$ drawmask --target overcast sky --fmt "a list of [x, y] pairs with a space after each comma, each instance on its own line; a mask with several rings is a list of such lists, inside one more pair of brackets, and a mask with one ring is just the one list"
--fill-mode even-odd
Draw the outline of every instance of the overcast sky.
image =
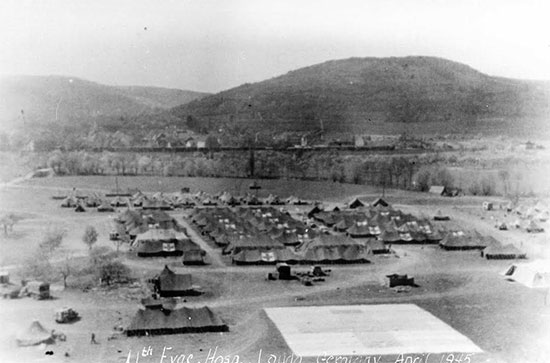
[[213, 92], [279, 75], [294, 69], [328, 60], [353, 57], [423, 55], [438, 56], [465, 63], [485, 73], [506, 77], [550, 80], [550, 1], [520, 0], [457, 0], [453, 1], [431, 0], [302, 0], [237, 0], [186, 0], [180, 1], [148, 0], [0, 0], [0, 74], [71, 75], [106, 84], [129, 85], [150, 85]]

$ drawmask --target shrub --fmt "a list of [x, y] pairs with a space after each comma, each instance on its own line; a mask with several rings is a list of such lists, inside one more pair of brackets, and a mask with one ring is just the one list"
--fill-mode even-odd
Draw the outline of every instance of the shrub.
[[89, 253], [90, 264], [93, 266], [97, 266], [107, 262], [113, 261], [117, 256], [116, 252], [109, 247], [105, 246], [99, 246], [91, 249]]
[[129, 281], [130, 277], [130, 269], [125, 265], [121, 262], [117, 260], [112, 260], [110, 261], [106, 261], [98, 265], [96, 272], [100, 280], [101, 284], [110, 285], [116, 283], [125, 283]]
[[60, 228], [55, 228], [46, 232], [45, 236], [39, 246], [42, 251], [47, 254], [51, 253], [60, 246], [65, 235], [66, 231]]

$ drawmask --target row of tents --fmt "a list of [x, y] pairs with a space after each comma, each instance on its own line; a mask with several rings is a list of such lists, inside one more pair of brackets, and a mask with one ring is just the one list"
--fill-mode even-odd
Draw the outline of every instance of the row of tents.
[[387, 243], [397, 244], [402, 243], [437, 243], [442, 239], [442, 235], [433, 227], [429, 220], [416, 217], [393, 208], [389, 205], [385, 206], [377, 205], [376, 207], [370, 206], [353, 209], [325, 211], [317, 207], [313, 209], [308, 213], [308, 217], [312, 218], [316, 221], [321, 223], [335, 231], [344, 233], [353, 238], [376, 238]]
[[139, 257], [152, 257], [183, 256], [183, 264], [203, 264], [206, 252], [189, 237], [185, 228], [180, 225], [174, 218], [164, 211], [156, 210], [125, 210], [117, 215], [115, 219], [116, 238], [121, 238], [129, 241], [132, 249], [136, 252]]
[[306, 205], [308, 202], [293, 196], [283, 199], [275, 195], [271, 194], [266, 198], [259, 198], [251, 192], [244, 196], [234, 196], [227, 192], [220, 193], [213, 195], [202, 192], [193, 194], [185, 192], [169, 193], [165, 193], [159, 192], [151, 194], [145, 194], [139, 190], [130, 196], [125, 196], [117, 195], [111, 198], [102, 196], [97, 193], [85, 194], [80, 194], [72, 193], [71, 195], [64, 197], [61, 203], [61, 207], [66, 208], [73, 208], [78, 212], [84, 212], [88, 208], [97, 208], [97, 212], [113, 212], [116, 207], [140, 208], [148, 210], [171, 210], [177, 208], [191, 208], [197, 206], [228, 206], [249, 205], [253, 206], [270, 205]]
[[483, 236], [477, 231], [466, 233], [460, 230], [455, 231], [449, 231], [439, 244], [442, 248], [449, 251], [480, 250], [481, 252], [481, 256], [487, 259], [522, 259], [527, 257], [526, 254], [512, 244], [503, 245], [491, 236]]
[[325, 234], [309, 227], [285, 213], [272, 207], [263, 207], [259, 208], [219, 208], [195, 209], [189, 218], [200, 230], [202, 234], [211, 238], [220, 247], [224, 249], [222, 253], [230, 255], [232, 262], [236, 264], [273, 264], [278, 262], [295, 263], [352, 263], [367, 262], [372, 251], [364, 241], [357, 241], [343, 234]]

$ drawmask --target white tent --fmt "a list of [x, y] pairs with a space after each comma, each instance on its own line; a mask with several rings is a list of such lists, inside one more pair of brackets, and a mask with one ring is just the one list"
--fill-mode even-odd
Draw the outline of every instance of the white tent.
[[19, 346], [25, 346], [38, 345], [43, 343], [48, 344], [53, 343], [54, 340], [52, 332], [45, 329], [39, 321], [34, 320], [28, 328], [20, 332], [17, 336], [16, 341]]
[[504, 276], [508, 279], [521, 283], [532, 288], [546, 288], [550, 287], [550, 260], [540, 260], [532, 262], [512, 264], [504, 273]]

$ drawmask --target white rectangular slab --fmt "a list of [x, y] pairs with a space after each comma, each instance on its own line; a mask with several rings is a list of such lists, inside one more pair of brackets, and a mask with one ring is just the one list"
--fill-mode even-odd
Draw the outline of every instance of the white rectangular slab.
[[426, 311], [413, 304], [385, 304], [375, 305], [323, 306], [266, 308], [266, 313], [279, 329], [290, 349], [297, 355], [305, 357], [319, 356], [324, 354], [335, 355], [382, 355], [424, 353], [446, 353], [450, 352], [471, 353], [483, 352], [472, 341]]

